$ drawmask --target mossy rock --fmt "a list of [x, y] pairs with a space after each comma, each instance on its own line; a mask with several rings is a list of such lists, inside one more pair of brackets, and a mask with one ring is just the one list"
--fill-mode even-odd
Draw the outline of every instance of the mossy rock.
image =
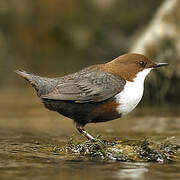
[[81, 141], [72, 139], [63, 147], [58, 148], [57, 146], [54, 150], [55, 151], [59, 151], [76, 156], [85, 158], [93, 160], [119, 161], [129, 162], [152, 162], [165, 163], [173, 161], [177, 161], [180, 160], [180, 145], [172, 143], [168, 140], [164, 140], [160, 142], [155, 141], [148, 138], [143, 138], [145, 139], [135, 140], [122, 140], [124, 141], [118, 140], [110, 141], [99, 139], [97, 139], [93, 141]]

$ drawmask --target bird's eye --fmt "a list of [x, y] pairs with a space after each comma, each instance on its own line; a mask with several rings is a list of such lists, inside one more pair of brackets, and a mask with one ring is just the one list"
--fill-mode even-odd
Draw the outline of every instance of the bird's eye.
[[139, 63], [138, 64], [143, 67], [145, 67], [146, 63], [143, 61], [139, 61]]

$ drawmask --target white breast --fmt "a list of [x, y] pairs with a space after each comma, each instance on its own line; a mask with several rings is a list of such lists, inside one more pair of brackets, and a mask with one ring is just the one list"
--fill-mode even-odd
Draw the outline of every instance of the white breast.
[[151, 68], [147, 69], [146, 69], [138, 73], [136, 77], [133, 82], [128, 81], [127, 80], [123, 90], [118, 94], [115, 96], [116, 100], [119, 105], [117, 108], [118, 113], [122, 115], [124, 115], [128, 113], [134, 109], [140, 101], [143, 95], [144, 87], [144, 80], [145, 78], [151, 70]]

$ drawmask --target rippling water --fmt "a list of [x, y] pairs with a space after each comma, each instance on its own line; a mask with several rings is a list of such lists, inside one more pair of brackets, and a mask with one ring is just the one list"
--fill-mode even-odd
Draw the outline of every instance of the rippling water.
[[[0, 179], [85, 179], [143, 179], [180, 179], [180, 162], [175, 162], [167, 164], [149, 163], [134, 163], [114, 162], [92, 161], [85, 160], [72, 156], [53, 152], [52, 150], [55, 145], [64, 145], [73, 134], [78, 137], [81, 138], [79, 134], [77, 133], [71, 120], [70, 120], [58, 115], [57, 113], [46, 110], [32, 91], [26, 90], [26, 92], [1, 92], [0, 117]], [[87, 125], [86, 129], [94, 135], [101, 134], [105, 139], [118, 138], [126, 138], [133, 139], [146, 137], [150, 137], [161, 140], [161, 139], [168, 138], [172, 141], [176, 142], [180, 144], [180, 107], [175, 106], [153, 107], [141, 107], [138, 108], [128, 116], [114, 121], [104, 123]]]

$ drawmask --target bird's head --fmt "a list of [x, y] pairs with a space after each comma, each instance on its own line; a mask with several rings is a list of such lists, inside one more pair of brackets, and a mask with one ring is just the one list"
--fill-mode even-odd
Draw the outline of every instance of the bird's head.
[[105, 68], [106, 68], [108, 72], [118, 75], [125, 79], [129, 81], [133, 81], [137, 76], [142, 76], [140, 77], [144, 80], [148, 73], [153, 69], [161, 67], [166, 66], [169, 64], [167, 63], [161, 63], [155, 62], [149, 58], [143, 55], [134, 53], [129, 53], [118, 57], [110, 62], [105, 64]]

